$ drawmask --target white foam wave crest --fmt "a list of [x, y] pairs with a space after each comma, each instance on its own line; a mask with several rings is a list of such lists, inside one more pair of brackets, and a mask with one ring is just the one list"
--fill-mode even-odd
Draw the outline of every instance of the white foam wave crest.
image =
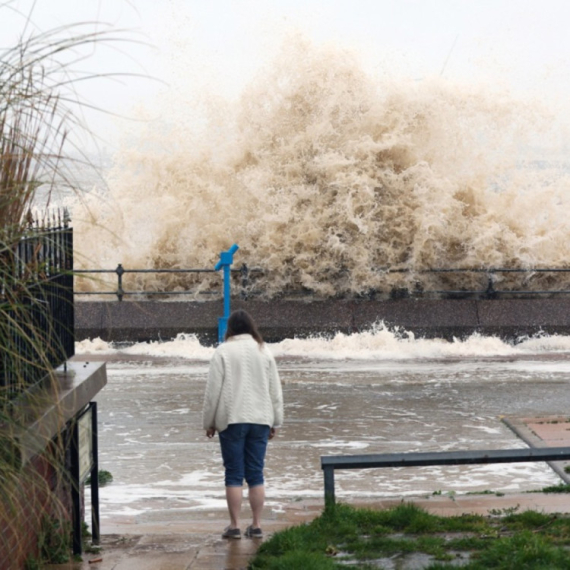
[[[365, 332], [351, 334], [337, 333], [333, 338], [315, 337], [304, 339], [287, 339], [272, 346], [275, 356], [294, 356], [336, 360], [351, 359], [374, 360], [429, 359], [460, 357], [502, 356], [520, 353], [519, 349], [497, 338], [475, 334], [464, 340], [456, 339], [450, 342], [443, 339], [431, 339], [415, 338], [413, 334], [402, 331], [390, 331], [382, 325]], [[570, 349], [570, 338], [568, 344]]]
[[[332, 337], [318, 336], [288, 339], [268, 345], [276, 357], [295, 357], [328, 360], [403, 360], [452, 358], [470, 358], [526, 355], [570, 352], [570, 336], [544, 335], [521, 339], [516, 343], [506, 342], [497, 337], [474, 334], [465, 339], [456, 339], [452, 340], [416, 338], [413, 334], [402, 329], [390, 330], [382, 323], [378, 323], [369, 330], [352, 334], [337, 333]], [[214, 348], [202, 345], [196, 335], [180, 334], [174, 340], [161, 342], [138, 343], [127, 347], [120, 347], [97, 338], [93, 340], [86, 340], [76, 343], [76, 354], [108, 354], [145, 355], [151, 357], [170, 357], [206, 361], [211, 358]]]
[[155, 357], [161, 357], [182, 358], [194, 360], [210, 360], [215, 348], [202, 345], [196, 335], [182, 333], [177, 335], [175, 339], [168, 341], [154, 341], [142, 343], [138, 343], [128, 346], [119, 346], [114, 343], [104, 341], [99, 338], [92, 339], [87, 339], [76, 343], [76, 354], [113, 354], [136, 355]]
[[[355, 55], [341, 48], [314, 46], [302, 38], [289, 38], [275, 62], [263, 70], [236, 102], [225, 102], [213, 93], [200, 93], [201, 100], [185, 97], [184, 86], [176, 85], [179, 101], [165, 96], [153, 113], [159, 118], [126, 137], [108, 181], [109, 190], [92, 192], [74, 212], [75, 236], [81, 264], [93, 268], [113, 269], [119, 262], [128, 268], [213, 268], [219, 252], [238, 242], [240, 249], [236, 262], [263, 269], [257, 277], [256, 288], [269, 297], [290, 291], [307, 291], [323, 297], [421, 285], [427, 290], [485, 289], [480, 276], [469, 274], [425, 274], [418, 271], [432, 268], [533, 267], [565, 267], [570, 256], [569, 179], [565, 153], [556, 148], [536, 154], [535, 147], [556, 144], [548, 114], [534, 102], [522, 102], [496, 86], [454, 84], [438, 76], [417, 81], [383, 73], [377, 76], [367, 73]], [[218, 275], [125, 274], [124, 287], [133, 290], [172, 291], [199, 288], [219, 290]], [[501, 286], [547, 288], [554, 278], [559, 289], [570, 279], [566, 273], [554, 275], [535, 274], [530, 283], [518, 283], [529, 276], [504, 275]], [[101, 290], [102, 283], [78, 278], [77, 290]], [[385, 267], [413, 270], [409, 273], [383, 273]], [[190, 121], [199, 108], [203, 110], [203, 121]]]
[[113, 347], [112, 343], [103, 340], [99, 337], [92, 339], [86, 339], [79, 341], [75, 343], [75, 354], [112, 354], [118, 351]]

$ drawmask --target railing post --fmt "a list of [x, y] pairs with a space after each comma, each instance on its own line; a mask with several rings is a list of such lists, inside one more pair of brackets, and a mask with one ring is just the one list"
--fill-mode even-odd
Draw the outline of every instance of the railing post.
[[494, 287], [494, 271], [490, 271], [487, 275], [488, 281], [487, 288], [485, 292], [485, 298], [488, 299], [493, 299], [497, 297], [497, 294]]
[[325, 508], [329, 508], [334, 506], [335, 502], [335, 493], [334, 470], [334, 466], [323, 466], [324, 476], [324, 492]]
[[98, 431], [97, 402], [90, 402], [92, 417], [92, 442], [93, 464], [91, 471], [91, 495], [92, 527], [92, 542], [97, 546], [100, 542], [100, 529], [99, 484], [98, 473], [99, 469], [98, 456]]
[[241, 268], [241, 291], [240, 295], [242, 299], [247, 299], [248, 295], [247, 294], [247, 288], [249, 283], [248, 278], [249, 270], [246, 264], [244, 263]]
[[229, 250], [220, 253], [220, 259], [215, 267], [215, 271], [223, 270], [224, 285], [223, 289], [224, 303], [224, 315], [218, 319], [218, 342], [221, 343], [223, 342], [227, 327], [227, 323], [230, 313], [230, 296], [231, 274], [231, 266], [233, 262], [233, 255], [239, 248], [238, 244], [233, 244]]
[[81, 508], [80, 469], [79, 446], [79, 427], [76, 417], [71, 424], [70, 462], [71, 495], [72, 505], [72, 530], [73, 534], [72, 545], [74, 554], [82, 554], [82, 527]]
[[117, 273], [118, 279], [118, 284], [117, 293], [118, 301], [120, 302], [123, 300], [124, 292], [122, 285], [122, 277], [125, 272], [124, 268], [123, 268], [122, 264], [118, 264], [118, 265], [115, 271]]

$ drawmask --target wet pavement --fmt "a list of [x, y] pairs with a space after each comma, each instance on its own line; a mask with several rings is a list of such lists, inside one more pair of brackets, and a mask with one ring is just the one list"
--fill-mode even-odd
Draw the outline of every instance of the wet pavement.
[[[243, 538], [239, 540], [225, 540], [220, 537], [220, 531], [226, 523], [225, 511], [218, 510], [183, 521], [149, 521], [132, 524], [125, 522], [112, 526], [113, 532], [103, 534], [101, 542], [102, 552], [95, 554], [85, 554], [82, 562], [46, 567], [52, 570], [236, 570], [245, 569], [262, 541]], [[570, 494], [519, 493], [468, 495], [427, 495], [405, 498], [434, 514], [445, 516], [455, 516], [464, 513], [473, 513], [483, 515], [531, 510], [546, 513], [570, 513]], [[503, 418], [504, 422], [524, 441], [530, 441], [537, 447], [549, 446], [556, 447], [570, 446], [570, 420], [564, 417], [554, 416], [537, 418]], [[311, 520], [322, 512], [323, 500], [299, 500], [286, 505], [279, 513], [266, 518], [264, 528], [266, 538], [276, 531]], [[346, 501], [352, 505], [380, 509], [393, 507], [401, 502], [402, 498]], [[559, 462], [558, 466], [564, 474], [564, 467], [570, 462]]]
[[[428, 364], [406, 365], [358, 363], [335, 365], [281, 360], [288, 422], [267, 452], [268, 497], [263, 526], [266, 536], [289, 526], [311, 520], [323, 511], [323, 483], [319, 455], [465, 449], [501, 449], [530, 446], [570, 446], [570, 419], [562, 414], [568, 406], [568, 363]], [[226, 541], [219, 536], [227, 521], [218, 444], [205, 438], [199, 422], [207, 363], [115, 358], [109, 365], [109, 384], [99, 396], [100, 468], [112, 471], [114, 482], [101, 490], [102, 553], [84, 555], [84, 562], [51, 568], [82, 570], [217, 570], [246, 568], [259, 543], [249, 539]], [[559, 483], [566, 464], [556, 465], [558, 475], [545, 464], [527, 464], [339, 472], [337, 479], [338, 500], [357, 506], [388, 508], [406, 499], [440, 515], [531, 509], [543, 512], [570, 512], [570, 496], [526, 492]], [[243, 527], [250, 523], [244, 500]], [[509, 407], [514, 414], [502, 417]], [[475, 491], [487, 494], [463, 494]]]
[[[284, 383], [285, 425], [269, 445], [265, 471], [267, 479], [267, 518], [278, 518], [289, 504], [322, 499], [323, 479], [319, 459], [321, 455], [483, 449], [503, 449], [526, 446], [499, 418], [561, 413], [570, 408], [570, 362], [358, 362], [327, 362], [303, 359], [278, 359], [278, 363]], [[204, 519], [217, 512], [226, 512], [218, 437], [208, 441], [201, 427], [201, 414], [208, 362], [118, 356], [108, 361], [108, 384], [98, 396], [99, 438], [99, 466], [113, 474], [113, 483], [101, 490], [102, 529], [112, 534], [138, 526], [182, 525], [196, 517]], [[553, 485], [558, 479], [546, 465], [537, 463], [395, 470], [359, 470], [338, 472], [335, 491], [340, 500], [362, 500], [394, 498], [453, 491], [457, 493], [491, 490], [512, 493]]]

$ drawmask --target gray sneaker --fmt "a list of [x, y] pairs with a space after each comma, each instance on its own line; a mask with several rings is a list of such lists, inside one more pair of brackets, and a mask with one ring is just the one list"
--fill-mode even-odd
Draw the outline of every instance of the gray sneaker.
[[246, 537], [251, 538], [261, 538], [263, 537], [263, 533], [261, 528], [253, 528], [251, 525], [246, 528], [245, 534]]
[[224, 529], [224, 531], [222, 534], [222, 538], [233, 539], [241, 539], [241, 532], [239, 528], [230, 528], [229, 526]]

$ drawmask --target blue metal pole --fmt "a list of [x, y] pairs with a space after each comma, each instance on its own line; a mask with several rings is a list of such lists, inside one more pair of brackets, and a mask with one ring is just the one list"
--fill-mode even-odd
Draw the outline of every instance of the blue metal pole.
[[228, 251], [220, 253], [220, 259], [215, 267], [216, 272], [223, 268], [223, 274], [224, 284], [223, 288], [224, 302], [224, 316], [218, 319], [218, 342], [222, 344], [227, 328], [227, 322], [230, 315], [230, 294], [231, 265], [233, 262], [233, 255], [240, 247], [234, 243]]
[[224, 313], [224, 317], [229, 317], [230, 313], [230, 284], [231, 286], [230, 280], [231, 278], [230, 265], [224, 265]]

